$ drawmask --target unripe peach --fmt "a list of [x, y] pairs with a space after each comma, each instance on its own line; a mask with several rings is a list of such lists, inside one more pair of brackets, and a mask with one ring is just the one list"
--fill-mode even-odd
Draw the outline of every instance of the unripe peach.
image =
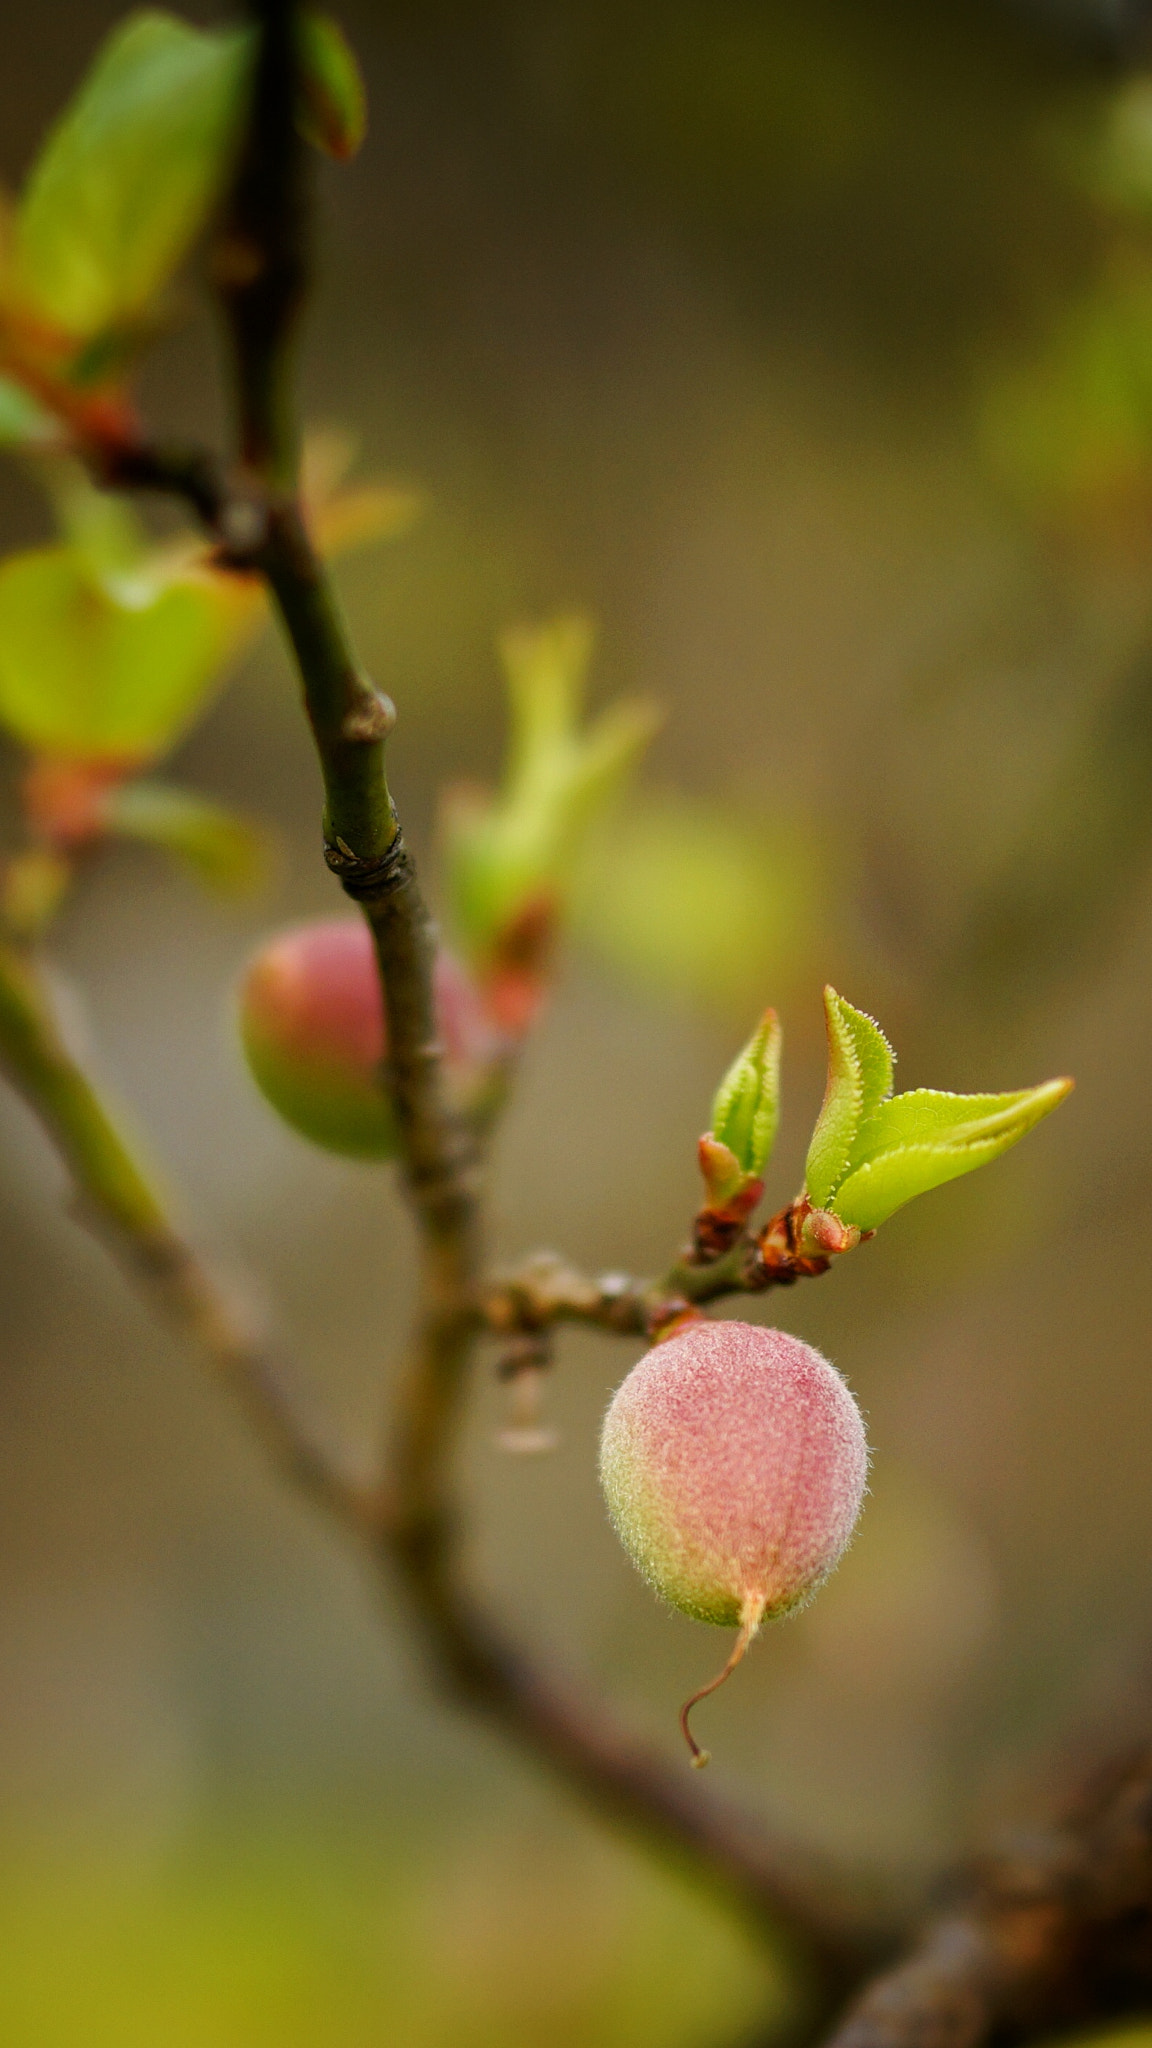
[[[348, 1156], [383, 1159], [396, 1155], [396, 1127], [381, 1078], [386, 1049], [385, 1019], [373, 941], [363, 918], [324, 919], [291, 928], [266, 942], [250, 964], [240, 990], [241, 1036], [249, 1067], [265, 1098], [296, 1131], [325, 1148]], [[435, 964], [435, 986], [439, 1026], [450, 1076], [460, 1080], [492, 1052], [492, 1038], [473, 985], [458, 961], [441, 950]]]
[[[734, 1664], [763, 1620], [786, 1614], [805, 1602], [839, 1561], [857, 1521], [865, 1486], [868, 1453], [860, 1412], [844, 1380], [818, 1352], [790, 1334], [733, 1321], [698, 1320], [646, 1353], [617, 1390], [606, 1415], [601, 1444], [601, 1480], [616, 1530], [641, 1571], [668, 1602], [699, 1620], [741, 1629]], [[683, 1719], [695, 1761], [704, 1761]]]

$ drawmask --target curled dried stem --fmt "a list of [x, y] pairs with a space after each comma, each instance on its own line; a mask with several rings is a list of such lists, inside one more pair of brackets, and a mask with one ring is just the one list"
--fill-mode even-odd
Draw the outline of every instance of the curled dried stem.
[[714, 1678], [691, 1695], [682, 1706], [679, 1717], [681, 1729], [690, 1752], [691, 1764], [694, 1769], [701, 1769], [710, 1762], [711, 1754], [697, 1743], [690, 1726], [690, 1715], [697, 1705], [722, 1687], [741, 1662], [760, 1628], [766, 1604], [762, 1595], [750, 1594], [744, 1600], [739, 1631], [733, 1650], [723, 1668]]

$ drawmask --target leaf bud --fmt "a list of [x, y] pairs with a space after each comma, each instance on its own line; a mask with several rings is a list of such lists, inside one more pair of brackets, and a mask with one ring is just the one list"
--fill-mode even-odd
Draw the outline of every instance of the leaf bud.
[[299, 59], [300, 103], [297, 116], [298, 125], [307, 142], [339, 161], [347, 161], [360, 150], [367, 128], [366, 92], [358, 61], [340, 25], [329, 15], [306, 7], [299, 12]]
[[771, 1154], [779, 1119], [779, 1088], [781, 1033], [776, 1011], [767, 1009], [757, 1029], [730, 1068], [716, 1093], [712, 1107], [711, 1134], [714, 1140], [728, 1148], [744, 1174], [761, 1176]]
[[590, 824], [621, 787], [659, 722], [650, 704], [618, 701], [589, 721], [582, 716], [582, 701], [593, 636], [587, 620], [571, 616], [506, 634], [499, 645], [508, 683], [511, 728], [507, 764], [501, 788], [495, 793], [467, 785], [447, 791], [442, 812], [444, 859], [452, 929], [477, 972], [488, 975], [512, 934], [544, 904], [551, 924], [566, 899], [576, 856]]
[[845, 1224], [838, 1216], [827, 1210], [813, 1209], [804, 1216], [798, 1235], [798, 1250], [802, 1256], [826, 1258], [842, 1254], [855, 1248], [860, 1243], [861, 1235], [860, 1229]]

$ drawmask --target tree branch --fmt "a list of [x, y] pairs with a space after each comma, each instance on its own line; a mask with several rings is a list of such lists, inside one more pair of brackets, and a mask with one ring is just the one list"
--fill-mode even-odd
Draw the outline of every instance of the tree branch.
[[284, 1366], [207, 1264], [171, 1225], [161, 1200], [62, 1036], [47, 991], [29, 955], [0, 941], [0, 1068], [40, 1121], [73, 1178], [77, 1217], [98, 1236], [162, 1315], [205, 1352], [219, 1378], [229, 1388], [284, 1475], [342, 1522], [366, 1529], [379, 1515], [374, 1495], [353, 1476], [346, 1460], [290, 1393]]
[[1060, 1827], [985, 1860], [970, 1873], [950, 1908], [930, 1923], [910, 1956], [869, 1986], [830, 2037], [828, 2048], [982, 2048], [987, 2042], [1007, 2043], [1113, 2016], [1152, 2011], [1152, 1751], [1145, 1751], [1105, 1770]]
[[727, 1247], [714, 1256], [701, 1256], [691, 1247], [659, 1278], [638, 1280], [616, 1271], [593, 1277], [582, 1273], [559, 1255], [542, 1251], [486, 1284], [481, 1298], [485, 1324], [496, 1335], [538, 1332], [557, 1323], [585, 1323], [619, 1335], [650, 1336], [678, 1315], [735, 1294], [756, 1295], [828, 1271], [834, 1254], [806, 1255], [800, 1248], [800, 1232], [810, 1207], [803, 1195], [773, 1216], [758, 1233], [741, 1228]]

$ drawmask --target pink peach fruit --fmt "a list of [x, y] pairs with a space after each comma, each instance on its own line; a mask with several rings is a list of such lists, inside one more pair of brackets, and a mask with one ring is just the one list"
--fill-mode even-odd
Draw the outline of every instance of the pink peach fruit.
[[[396, 1128], [381, 1076], [387, 1036], [373, 942], [365, 921], [357, 917], [320, 920], [287, 929], [264, 944], [248, 967], [240, 991], [240, 1031], [248, 1065], [265, 1098], [298, 1133], [329, 1150], [353, 1157], [384, 1159], [397, 1153]], [[435, 986], [440, 1031], [450, 1075], [460, 1079], [491, 1051], [491, 1035], [470, 977], [451, 955], [441, 950], [436, 959]]]
[[[839, 1561], [855, 1527], [865, 1488], [868, 1453], [859, 1409], [843, 1378], [814, 1348], [779, 1330], [700, 1318], [645, 1354], [619, 1387], [606, 1413], [601, 1444], [601, 1478], [610, 1513], [621, 1540], [643, 1574], [669, 1603], [695, 1618], [741, 1631], [724, 1677], [737, 1663], [763, 1620], [785, 1615], [805, 1602]], [[688, 1702], [681, 1719], [695, 1762], [707, 1761], [688, 1731], [687, 1712], [703, 1692]]]

